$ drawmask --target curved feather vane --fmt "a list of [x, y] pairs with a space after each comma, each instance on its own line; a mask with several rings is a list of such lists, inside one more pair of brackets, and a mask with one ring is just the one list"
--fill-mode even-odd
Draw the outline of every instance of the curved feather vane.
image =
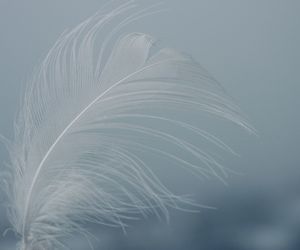
[[138, 33], [127, 34], [117, 39], [120, 29], [129, 23], [156, 10], [151, 8], [138, 10], [133, 2], [129, 1], [115, 9], [107, 8], [91, 17], [72, 30], [63, 34], [50, 51], [34, 75], [26, 90], [24, 101], [15, 125], [15, 138], [11, 148], [11, 178], [8, 190], [11, 201], [10, 220], [14, 228], [22, 237], [20, 248], [29, 250], [36, 249], [54, 249], [61, 246], [61, 238], [77, 232], [85, 234], [87, 232], [81, 224], [88, 221], [124, 227], [126, 221], [138, 213], [145, 215], [150, 211], [158, 215], [168, 215], [168, 208], [190, 203], [190, 201], [174, 194], [159, 180], [149, 162], [148, 154], [166, 159], [199, 175], [221, 177], [224, 169], [208, 152], [204, 152], [195, 141], [207, 141], [225, 150], [232, 150], [218, 139], [201, 128], [200, 117], [216, 116], [227, 119], [251, 131], [251, 129], [239, 114], [239, 110], [226, 96], [217, 82], [190, 57], [168, 48], [158, 49], [154, 39], [149, 35]]

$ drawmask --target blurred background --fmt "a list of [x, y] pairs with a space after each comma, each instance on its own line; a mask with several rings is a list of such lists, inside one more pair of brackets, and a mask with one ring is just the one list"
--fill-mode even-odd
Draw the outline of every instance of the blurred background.
[[[217, 209], [201, 209], [199, 213], [189, 213], [177, 211], [170, 211], [171, 219], [169, 223], [154, 217], [133, 221], [127, 229], [125, 235], [122, 230], [91, 225], [92, 230], [96, 239], [92, 240], [95, 249], [124, 250], [197, 250], [295, 250], [300, 249], [300, 118], [299, 114], [300, 102], [300, 29], [300, 2], [296, 0], [164, 0], [164, 6], [168, 11], [140, 20], [126, 29], [130, 31], [138, 31], [148, 33], [160, 39], [162, 44], [189, 53], [217, 79], [241, 108], [258, 132], [259, 137], [251, 136], [237, 127], [226, 124], [210, 124], [218, 131], [218, 135], [240, 155], [240, 157], [221, 155], [223, 165], [240, 173], [231, 173], [225, 185], [217, 180], [198, 180], [186, 178], [167, 169], [164, 170], [176, 192], [193, 194], [197, 202]], [[12, 125], [24, 84], [31, 74], [35, 66], [39, 64], [58, 37], [65, 29], [73, 27], [98, 10], [106, 0], [53, 0], [49, 1], [33, 0], [22, 1], [10, 0], [0, 0], [0, 134], [12, 138]], [[15, 249], [16, 239], [13, 233], [8, 232], [5, 237], [1, 234], [9, 225], [6, 218], [5, 209], [1, 206], [0, 213], [0, 249]], [[89, 249], [86, 240], [78, 237], [69, 241], [70, 249]], [[5, 148], [0, 144], [0, 172], [8, 157]], [[138, 1], [142, 4], [156, 3], [156, 0]], [[1, 204], [6, 203], [0, 193]]]

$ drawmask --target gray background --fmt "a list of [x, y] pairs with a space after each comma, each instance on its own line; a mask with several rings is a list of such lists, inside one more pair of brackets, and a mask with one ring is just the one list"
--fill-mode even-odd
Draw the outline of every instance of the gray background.
[[[259, 249], [300, 249], [300, 191], [299, 146], [300, 132], [299, 125], [300, 89], [299, 85], [300, 53], [299, 47], [300, 41], [300, 0], [165, 0], [164, 5], [169, 11], [155, 16], [146, 18], [131, 26], [130, 30], [146, 32], [158, 37], [162, 43], [193, 55], [221, 83], [242, 109], [259, 132], [259, 137], [251, 137], [243, 131], [219, 126], [222, 138], [240, 154], [240, 158], [226, 157], [223, 163], [227, 166], [241, 170], [244, 174], [239, 176], [233, 175], [229, 178], [227, 186], [213, 180], [184, 186], [195, 194], [201, 203], [217, 207], [217, 210], [203, 210], [198, 214], [189, 214], [172, 211], [172, 219], [169, 225], [154, 218], [133, 223], [125, 235], [118, 230], [99, 228], [93, 229], [100, 241], [95, 244], [95, 249], [208, 249]], [[104, 1], [53, 0], [49, 1], [31, 0], [26, 1], [0, 0], [0, 133], [8, 137], [12, 137], [12, 122], [17, 109], [22, 86], [30, 76], [33, 69], [43, 58], [60, 34], [67, 28], [71, 28], [99, 9]], [[0, 249], [14, 249], [15, 239], [11, 232], [5, 237], [0, 237]], [[78, 238], [71, 249], [87, 249], [86, 242]], [[0, 231], [8, 227], [3, 208], [0, 213]], [[0, 149], [1, 163], [7, 160], [7, 155], [1, 144]], [[181, 190], [183, 181], [179, 181], [181, 176], [174, 176], [174, 181]]]

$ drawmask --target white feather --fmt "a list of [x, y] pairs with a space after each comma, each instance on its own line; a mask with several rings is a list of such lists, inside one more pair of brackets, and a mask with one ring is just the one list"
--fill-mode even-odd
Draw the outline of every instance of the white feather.
[[15, 137], [11, 147], [11, 177], [8, 181], [8, 196], [11, 202], [9, 217], [14, 229], [21, 237], [20, 249], [53, 249], [61, 247], [61, 237], [70, 236], [75, 232], [84, 233], [88, 232], [81, 224], [89, 221], [111, 225], [125, 226], [125, 221], [138, 213], [144, 214], [149, 211], [167, 216], [169, 207], [177, 207], [190, 201], [174, 194], [165, 187], [152, 171], [145, 152], [169, 159], [197, 174], [208, 176], [220, 176], [223, 169], [210, 155], [194, 143], [195, 139], [210, 142], [226, 150], [231, 149], [215, 137], [202, 129], [196, 116], [203, 114], [213, 115], [228, 119], [251, 131], [251, 129], [239, 114], [238, 108], [227, 98], [219, 84], [189, 56], [166, 48], [158, 49], [153, 38], [147, 34], [133, 33], [123, 36], [110, 46], [122, 27], [146, 14], [152, 9], [136, 11], [135, 4], [130, 1], [113, 10], [100, 12], [85, 21], [72, 30], [63, 34], [56, 43], [35, 73], [25, 92], [24, 100], [15, 125]]

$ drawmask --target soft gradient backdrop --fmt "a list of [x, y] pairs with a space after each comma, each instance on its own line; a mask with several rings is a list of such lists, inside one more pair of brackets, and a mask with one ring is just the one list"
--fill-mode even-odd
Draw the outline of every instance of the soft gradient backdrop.
[[[184, 193], [193, 193], [202, 204], [216, 206], [217, 210], [202, 209], [200, 213], [194, 214], [171, 211], [172, 217], [170, 224], [151, 218], [132, 223], [125, 236], [121, 230], [97, 227], [93, 230], [98, 239], [95, 243], [95, 249], [126, 250], [167, 250], [194, 250], [198, 249], [209, 250], [292, 250], [300, 249], [300, 114], [300, 49], [300, 0], [165, 0], [164, 5], [168, 11], [139, 21], [125, 30], [147, 32], [160, 39], [161, 43], [191, 54], [220, 82], [241, 108], [259, 132], [259, 138], [251, 137], [243, 131], [229, 125], [210, 124], [214, 129], [218, 130], [222, 138], [239, 153], [241, 157], [223, 156], [223, 164], [242, 173], [238, 175], [232, 174], [226, 186], [216, 180], [190, 181], [181, 179], [180, 174], [171, 176], [173, 187]], [[31, 74], [61, 33], [67, 28], [71, 28], [98, 10], [105, 1], [101, 0], [26, 0], [0, 0], [0, 133], [7, 137], [12, 137], [12, 125], [24, 84]], [[15, 249], [16, 238], [10, 231], [5, 237], [0, 236], [0, 249]], [[81, 239], [70, 241], [71, 249], [88, 249], [87, 243]], [[9, 226], [2, 206], [0, 212], [0, 233]], [[0, 144], [0, 172], [7, 157], [4, 147]], [[142, 4], [158, 2], [155, 0], [137, 1]], [[171, 171], [164, 169], [166, 176]]]

